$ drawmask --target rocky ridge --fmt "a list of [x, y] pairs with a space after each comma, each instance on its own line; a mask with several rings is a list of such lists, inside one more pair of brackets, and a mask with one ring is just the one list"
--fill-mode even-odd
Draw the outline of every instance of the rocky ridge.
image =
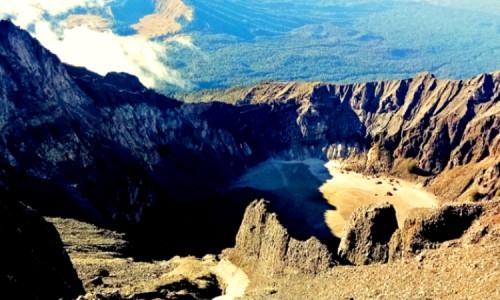
[[[342, 248], [348, 259], [355, 258], [353, 262], [361, 265], [338, 265], [316, 274], [309, 274], [304, 272], [290, 273], [265, 273], [261, 268], [251, 273], [251, 265], [246, 266], [239, 260], [238, 264], [248, 272], [251, 282], [242, 299], [301, 299], [313, 295], [315, 299], [392, 299], [396, 298], [413, 299], [494, 299], [500, 294], [498, 287], [498, 264], [497, 260], [500, 231], [498, 215], [500, 207], [497, 200], [487, 203], [476, 203], [448, 205], [427, 211], [415, 210], [415, 215], [402, 228], [395, 230], [389, 240], [374, 246], [375, 235], [385, 232], [383, 226], [385, 220], [376, 217], [383, 212], [389, 215], [392, 207], [383, 204], [367, 206], [357, 210], [356, 215], [346, 227], [345, 232], [362, 232], [357, 235], [344, 235], [342, 242], [352, 247]], [[466, 224], [453, 233], [453, 224]], [[377, 261], [373, 260], [379, 253], [381, 259]], [[372, 259], [371, 264], [367, 265], [367, 257]], [[372, 230], [376, 226], [380, 230]]]
[[[50, 219], [60, 231], [80, 276], [87, 284], [87, 295], [80, 299], [139, 299], [187, 297], [198, 298], [213, 292], [213, 288], [219, 286], [220, 299], [301, 299], [314, 295], [314, 299], [367, 299], [371, 298], [390, 299], [401, 297], [408, 299], [435, 298], [443, 299], [470, 298], [495, 298], [498, 293], [498, 255], [500, 231], [498, 216], [500, 209], [498, 201], [488, 203], [451, 205], [428, 211], [417, 210], [414, 218], [393, 234], [389, 245], [390, 253], [398, 253], [399, 257], [391, 257], [386, 264], [377, 263], [359, 266], [337, 265], [330, 267], [324, 264], [327, 260], [317, 259], [317, 243], [298, 241], [285, 245], [281, 236], [287, 232], [280, 227], [279, 216], [269, 211], [269, 203], [262, 200], [253, 202], [247, 210], [239, 232], [237, 246], [224, 251], [220, 257], [208, 255], [201, 259], [190, 257], [175, 257], [168, 261], [137, 262], [130, 258], [121, 258], [92, 246], [100, 239], [102, 244], [121, 244], [118, 234], [110, 234], [103, 230], [96, 231], [93, 226], [70, 220]], [[391, 208], [386, 205], [361, 207], [356, 214], [357, 225], [369, 229], [373, 226], [383, 230], [384, 219], [373, 218], [380, 210], [390, 214]], [[449, 225], [457, 222], [456, 217], [469, 220], [457, 235], [435, 238], [436, 234], [448, 233]], [[372, 240], [374, 235], [360, 234], [365, 238], [350, 241], [366, 248], [358, 248], [380, 253], [379, 248], [370, 246], [365, 239]], [[415, 248], [402, 246], [394, 252], [394, 240], [402, 237], [420, 246]], [[276, 254], [290, 252], [295, 253], [300, 248], [301, 255], [294, 258], [281, 255], [284, 264], [280, 264]], [[253, 234], [263, 229], [269, 230], [279, 243], [272, 242], [266, 235]], [[275, 248], [262, 248], [262, 245], [271, 243]], [[362, 216], [366, 211], [367, 218], [364, 223]], [[96, 276], [100, 276], [101, 282], [96, 281]], [[356, 255], [365, 255], [361, 250]]]
[[410, 253], [417, 253], [422, 250], [436, 248], [440, 243], [459, 238], [466, 232], [476, 219], [480, 217], [486, 207], [478, 204], [465, 203], [463, 204], [452, 204], [444, 205], [437, 209], [416, 209], [411, 211], [400, 231], [393, 236], [391, 243], [396, 245], [395, 249], [401, 249], [401, 254], [396, 250], [392, 253], [403, 255]]

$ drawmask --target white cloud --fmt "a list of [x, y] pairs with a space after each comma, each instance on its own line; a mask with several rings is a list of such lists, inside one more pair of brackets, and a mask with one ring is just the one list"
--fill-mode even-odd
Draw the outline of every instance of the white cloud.
[[80, 66], [84, 66], [102, 75], [112, 71], [125, 72], [138, 76], [143, 84], [149, 87], [156, 87], [163, 81], [182, 87], [186, 86], [179, 73], [167, 67], [163, 62], [166, 57], [166, 44], [152, 41], [138, 35], [130, 36], [119, 36], [109, 31], [102, 32], [94, 31], [84, 26], [77, 27], [63, 30], [61, 34], [56, 34], [49, 23], [45, 22], [37, 24], [35, 28], [35, 36], [48, 48], [57, 53], [62, 60], [68, 63]]
[[78, 7], [85, 7], [89, 8], [94, 7], [103, 7], [113, 0], [16, 0], [14, 1], [10, 0], [0, 0], [0, 18], [8, 18], [15, 20], [16, 24], [24, 28], [43, 20], [44, 14], [52, 16], [60, 15]]
[[153, 41], [139, 35], [127, 36], [120, 36], [110, 31], [95, 31], [85, 26], [80, 26], [72, 28], [66, 28], [62, 25], [53, 21], [53, 17], [63, 15], [78, 7], [92, 7], [105, 8], [112, 0], [0, 0], [0, 18], [9, 17], [18, 25], [25, 29], [34, 27], [32, 33], [43, 45], [56, 54], [66, 63], [84, 67], [103, 75], [112, 71], [129, 73], [137, 76], [143, 84], [149, 87], [159, 87], [166, 82], [181, 87], [189, 86], [182, 78], [179, 73], [165, 65], [167, 50], [167, 43], [163, 42]]

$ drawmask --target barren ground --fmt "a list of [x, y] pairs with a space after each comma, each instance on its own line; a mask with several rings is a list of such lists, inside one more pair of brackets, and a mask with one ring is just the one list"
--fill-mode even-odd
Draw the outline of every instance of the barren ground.
[[182, 27], [179, 21], [182, 17], [189, 21], [191, 21], [193, 17], [193, 10], [180, 0], [159, 0], [156, 4], [156, 8], [154, 13], [143, 17], [137, 24], [131, 26], [141, 35], [151, 38], [173, 33], [178, 32]]
[[[203, 280], [213, 274], [217, 277], [222, 286], [225, 295], [214, 299], [228, 300], [243, 295], [249, 283], [249, 279], [244, 272], [227, 260], [220, 260], [214, 255], [207, 255], [203, 258], [189, 257], [175, 257], [169, 260], [144, 262], [136, 261], [130, 257], [123, 257], [120, 252], [126, 244], [121, 234], [100, 228], [90, 224], [72, 219], [52, 218], [47, 218], [56, 228], [60, 234], [72, 262], [89, 295], [86, 299], [93, 299], [95, 294], [110, 294], [118, 292], [125, 297], [139, 294], [150, 293], [186, 279], [193, 282], [203, 284]], [[102, 270], [108, 271], [110, 276], [102, 276], [102, 284], [91, 284], [91, 281], [100, 276]]]
[[225, 288], [227, 296], [216, 299], [285, 299], [290, 300], [325, 299], [500, 299], [500, 217], [500, 203], [492, 202], [486, 214], [474, 222], [472, 226], [462, 238], [446, 242], [433, 249], [424, 250], [417, 255], [386, 264], [377, 264], [366, 266], [337, 266], [324, 273], [313, 276], [294, 274], [272, 276], [254, 271], [250, 279], [238, 268], [226, 260], [219, 261], [216, 256], [210, 255], [202, 259], [191, 257], [176, 257], [168, 261], [137, 262], [130, 258], [120, 257], [115, 251], [124, 245], [120, 234], [98, 228], [92, 225], [72, 220], [53, 218], [49, 219], [56, 227], [60, 233], [74, 265], [81, 279], [87, 283], [98, 275], [99, 269], [109, 270], [110, 276], [103, 278], [104, 284], [99, 286], [86, 285], [87, 291], [93, 294], [119, 292], [124, 296], [148, 291], [183, 278], [196, 278], [210, 273], [215, 274], [228, 284]]
[[386, 176], [371, 176], [343, 170], [336, 162], [332, 161], [326, 164], [326, 165], [332, 177], [321, 186], [320, 190], [324, 197], [337, 210], [328, 210], [325, 214], [325, 218], [328, 226], [336, 236], [340, 237], [345, 222], [356, 208], [365, 205], [373, 203], [386, 202], [393, 204], [396, 210], [398, 222], [401, 227], [407, 214], [408, 210], [418, 207], [433, 207], [437, 206], [437, 201], [435, 196], [420, 187], [414, 183], [407, 181]]
[[[269, 278], [254, 284], [255, 288], [247, 292], [247, 299], [398, 299], [500, 299], [500, 268], [498, 260], [500, 249], [497, 235], [494, 243], [463, 247], [450, 243], [437, 250], [426, 250], [419, 256], [388, 264], [378, 264], [366, 266], [344, 266], [334, 267], [330, 273], [307, 279], [297, 275], [278, 278]], [[273, 290], [274, 295], [269, 295], [266, 290]]]
[[[225, 295], [215, 299], [374, 299], [500, 299], [500, 202], [492, 201], [485, 215], [475, 221], [462, 238], [441, 243], [436, 249], [426, 249], [414, 256], [408, 256], [400, 260], [386, 264], [375, 264], [367, 266], [337, 266], [324, 273], [315, 275], [292, 274], [272, 275], [252, 271], [250, 278], [239, 268], [225, 259], [220, 260], [217, 255], [208, 255], [204, 258], [186, 257], [175, 257], [167, 261], [140, 262], [119, 255], [125, 244], [122, 234], [101, 229], [89, 224], [73, 220], [54, 218], [49, 219], [59, 231], [73, 263], [90, 296], [100, 293], [118, 292], [124, 296], [149, 292], [187, 278], [195, 282], [214, 274], [222, 284]], [[338, 235], [344, 222], [356, 207], [370, 203], [384, 201], [393, 203], [398, 213], [398, 222], [402, 222], [408, 210], [414, 207], [431, 207], [437, 205], [436, 197], [410, 182], [382, 176], [376, 177], [343, 171], [333, 163], [326, 164], [332, 178], [327, 180], [328, 176], [320, 163], [315, 160], [289, 163], [273, 162], [261, 166], [252, 173], [240, 179], [239, 184], [248, 185], [260, 184], [263, 190], [273, 190], [291, 185], [300, 190], [300, 185], [289, 182], [289, 178], [299, 178], [303, 184], [310, 181], [314, 183], [324, 182], [319, 191], [338, 210], [325, 212], [328, 225]], [[103, 285], [89, 284], [104, 268], [111, 274], [103, 279]], [[298, 199], [308, 194], [296, 193]]]

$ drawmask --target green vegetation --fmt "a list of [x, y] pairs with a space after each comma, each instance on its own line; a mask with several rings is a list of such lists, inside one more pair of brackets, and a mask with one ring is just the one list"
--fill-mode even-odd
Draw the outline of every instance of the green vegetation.
[[[264, 79], [283, 81], [299, 80], [306, 81], [353, 82], [407, 78], [423, 71], [431, 71], [439, 77], [462, 78], [500, 68], [500, 61], [492, 59], [498, 51], [498, 45], [500, 22], [496, 16], [451, 8], [444, 10], [425, 4], [403, 5], [354, 5], [348, 8], [314, 1], [302, 6], [290, 1], [284, 1], [288, 5], [280, 5], [280, 16], [276, 17], [276, 6], [267, 1], [232, 1], [229, 6], [218, 2], [194, 1], [196, 20], [185, 29], [193, 38], [197, 47], [193, 49], [173, 44], [169, 50], [168, 63], [181, 72], [186, 79], [194, 83], [196, 89], [223, 87], [252, 84]], [[206, 23], [212, 28], [213, 32], [206, 32]], [[245, 20], [240, 19], [241, 11], [245, 11]], [[221, 26], [231, 20], [229, 26]]]
[[174, 98], [188, 103], [205, 102], [218, 101], [233, 104], [245, 97], [250, 87], [239, 86], [235, 86], [228, 89], [220, 89], [204, 90], [196, 92], [182, 92], [178, 93], [173, 96]]

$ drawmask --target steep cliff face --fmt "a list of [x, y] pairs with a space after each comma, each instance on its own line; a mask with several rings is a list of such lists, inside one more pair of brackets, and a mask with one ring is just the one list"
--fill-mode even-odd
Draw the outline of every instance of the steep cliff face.
[[[221, 224], [222, 228], [201, 226], [203, 224], [216, 224], [218, 210], [238, 210], [233, 204], [215, 202], [218, 187], [243, 169], [248, 161], [255, 160], [265, 152], [260, 148], [250, 149], [242, 138], [247, 138], [259, 129], [245, 129], [239, 136], [231, 133], [241, 115], [228, 105], [187, 106], [146, 89], [134, 77], [124, 74], [109, 74], [103, 77], [83, 69], [64, 65], [30, 36], [9, 22], [3, 21], [0, 25], [0, 146], [0, 185], [46, 214], [75, 215], [97, 222], [134, 230], [139, 226], [160, 226], [182, 226], [188, 231], [192, 221], [188, 216], [201, 221], [197, 231], [209, 244], [216, 232], [224, 232], [227, 224]], [[234, 225], [228, 233], [228, 239], [234, 237], [244, 205], [235, 216]], [[174, 237], [171, 244], [183, 245]], [[228, 114], [227, 120], [218, 116]]]
[[[489, 74], [482, 74], [468, 80], [439, 80], [429, 73], [423, 73], [411, 79], [406, 80], [345, 85], [317, 83], [269, 83], [250, 88], [241, 98], [239, 104], [267, 104], [273, 106], [294, 106], [296, 111], [296, 125], [300, 127], [303, 139], [324, 150], [328, 158], [346, 160], [354, 158], [363, 169], [389, 171], [409, 160], [415, 161], [420, 174], [429, 176], [431, 185], [435, 191], [450, 200], [456, 199], [475, 183], [485, 198], [491, 198], [494, 191], [500, 188], [499, 184], [491, 181], [491, 174], [496, 172], [500, 158], [499, 146], [500, 104], [500, 72]], [[471, 171], [457, 182], [457, 173], [463, 173], [465, 164]]]
[[241, 266], [254, 276], [258, 276], [261, 272], [266, 275], [290, 273], [315, 274], [326, 271], [334, 265], [333, 256], [325, 245], [320, 242], [316, 238], [312, 237], [304, 241], [298, 240], [290, 235], [287, 230], [279, 221], [278, 216], [270, 211], [269, 204], [264, 200], [252, 202], [247, 208], [240, 228], [237, 235], [235, 248], [224, 250], [224, 256]]
[[371, 205], [367, 207], [361, 207], [355, 210], [344, 227], [340, 244], [338, 250], [339, 256], [356, 265], [362, 265], [377, 262], [386, 263], [389, 259], [389, 243], [393, 234], [398, 228], [395, 209], [390, 203], [380, 203]]

